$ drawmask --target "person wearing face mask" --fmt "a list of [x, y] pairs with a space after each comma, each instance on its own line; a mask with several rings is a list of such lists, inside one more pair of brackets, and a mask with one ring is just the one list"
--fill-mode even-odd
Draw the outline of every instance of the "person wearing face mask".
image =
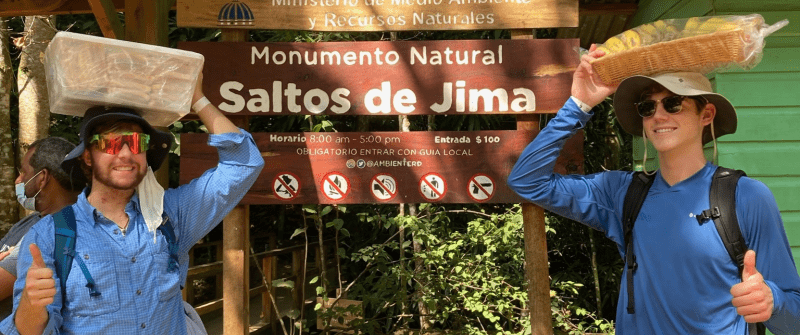
[[61, 167], [62, 160], [70, 151], [74, 149], [75, 145], [60, 137], [48, 137], [34, 142], [30, 145], [20, 164], [19, 174], [15, 181], [16, 194], [19, 202], [26, 209], [34, 212], [17, 222], [0, 241], [0, 247], [3, 251], [0, 255], [0, 318], [6, 318], [11, 312], [12, 302], [9, 298], [17, 275], [16, 268], [18, 251], [17, 247], [28, 230], [43, 217], [53, 213], [68, 205], [75, 203], [78, 195], [86, 184], [86, 180], [80, 169], [69, 173]]

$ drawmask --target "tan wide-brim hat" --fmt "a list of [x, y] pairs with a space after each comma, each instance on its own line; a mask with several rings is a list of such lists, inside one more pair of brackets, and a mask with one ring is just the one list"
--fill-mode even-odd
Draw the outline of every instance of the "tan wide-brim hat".
[[[639, 101], [644, 90], [654, 83], [658, 83], [674, 94], [688, 96], [702, 96], [716, 106], [716, 115], [714, 119], [714, 133], [717, 138], [724, 135], [734, 133], [737, 128], [737, 118], [735, 110], [731, 102], [721, 95], [713, 92], [710, 81], [702, 73], [686, 72], [668, 73], [650, 77], [646, 76], [632, 76], [623, 80], [618, 87], [613, 99], [614, 109], [621, 127], [627, 132], [636, 136], [642, 136], [643, 129], [642, 118], [638, 113], [634, 104]], [[713, 138], [710, 130], [707, 126], [703, 135], [703, 144], [710, 142]]]

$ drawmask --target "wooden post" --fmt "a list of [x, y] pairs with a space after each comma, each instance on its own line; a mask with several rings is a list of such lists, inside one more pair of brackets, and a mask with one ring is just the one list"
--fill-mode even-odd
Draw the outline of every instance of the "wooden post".
[[[544, 215], [544, 210], [540, 207], [530, 203], [523, 203], [522, 206], [525, 252], [525, 276], [528, 282], [529, 314], [531, 322], [531, 333], [537, 335], [553, 335], [550, 303], [549, 270], [547, 256], [547, 248]], [[539, 130], [539, 115], [533, 114], [517, 115], [517, 130]], [[532, 30], [511, 30], [512, 39], [531, 39], [535, 38]]]
[[249, 334], [249, 210], [249, 205], [238, 205], [223, 219], [223, 315], [224, 321], [223, 326], [224, 334]]
[[275, 290], [272, 284], [275, 276], [275, 272], [273, 272], [273, 265], [276, 257], [272, 256], [265, 256], [262, 261], [262, 267], [264, 272], [265, 284], [266, 285], [265, 289], [262, 293], [262, 321], [269, 323], [274, 335], [276, 328], [277, 314], [271, 299], [270, 294], [274, 297], [275, 293]]
[[[215, 290], [214, 299], [218, 299], [223, 297], [223, 275], [224, 274], [220, 273], [215, 276]], [[214, 243], [215, 257], [215, 261], [223, 261], [223, 252], [222, 248], [223, 248], [221, 241]]]
[[[224, 335], [232, 334], [245, 335], [249, 334], [249, 267], [250, 250], [249, 243], [249, 205], [238, 205], [223, 219], [223, 323]], [[222, 30], [222, 41], [246, 41], [249, 32], [245, 30]], [[246, 130], [250, 121], [246, 118], [235, 118], [230, 120], [237, 126]]]

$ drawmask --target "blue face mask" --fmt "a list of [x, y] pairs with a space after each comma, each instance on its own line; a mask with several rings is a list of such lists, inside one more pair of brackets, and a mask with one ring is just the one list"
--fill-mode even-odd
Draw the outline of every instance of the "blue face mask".
[[15, 190], [18, 201], [26, 210], [36, 211], [35, 206], [35, 198], [41, 190], [37, 191], [33, 197], [29, 198], [25, 195], [25, 187], [27, 183], [37, 176], [43, 171], [41, 170], [32, 177], [27, 181], [23, 183], [19, 183], [15, 184]]

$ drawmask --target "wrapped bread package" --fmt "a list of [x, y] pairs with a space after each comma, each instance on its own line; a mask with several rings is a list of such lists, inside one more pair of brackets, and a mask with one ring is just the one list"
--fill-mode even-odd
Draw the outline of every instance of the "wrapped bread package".
[[615, 84], [632, 75], [654, 75], [667, 72], [694, 72], [709, 73], [735, 69], [749, 70], [758, 64], [763, 56], [764, 38], [788, 24], [786, 19], [771, 25], [766, 24], [762, 16], [758, 14], [736, 16], [729, 15], [660, 20], [633, 28], [609, 39], [597, 48], [604, 51], [606, 55], [595, 60], [592, 65], [601, 80], [607, 84]]
[[141, 110], [144, 118], [154, 126], [169, 126], [189, 112], [194, 88], [204, 61], [203, 56], [194, 52], [62, 31], [57, 33], [47, 48], [45, 54], [46, 73], [51, 112], [59, 114], [82, 116], [89, 107], [100, 105], [129, 107]]

